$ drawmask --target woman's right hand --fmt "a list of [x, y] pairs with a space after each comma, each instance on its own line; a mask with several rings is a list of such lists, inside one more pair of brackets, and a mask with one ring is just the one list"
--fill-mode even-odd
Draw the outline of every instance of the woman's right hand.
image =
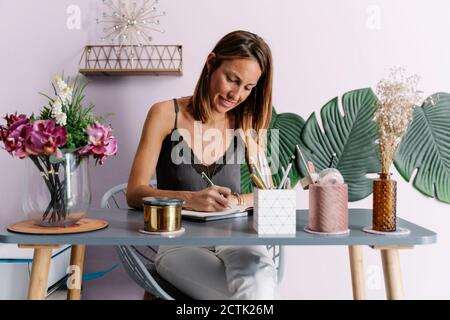
[[192, 192], [191, 195], [185, 204], [185, 207], [197, 211], [203, 211], [207, 212], [220, 211], [230, 208], [230, 203], [229, 198], [231, 195], [231, 189], [226, 187], [216, 186], [212, 186], [197, 192]]

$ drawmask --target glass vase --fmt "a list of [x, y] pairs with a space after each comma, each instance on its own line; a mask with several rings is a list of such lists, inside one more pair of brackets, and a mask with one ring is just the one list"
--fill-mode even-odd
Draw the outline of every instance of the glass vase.
[[384, 232], [391, 232], [396, 231], [396, 200], [397, 182], [391, 179], [391, 174], [383, 173], [379, 173], [379, 178], [373, 181], [373, 219], [372, 226], [373, 230]]
[[25, 186], [23, 194], [23, 208], [29, 219], [33, 220], [35, 224], [50, 227], [67, 227], [73, 225], [85, 216], [91, 202], [91, 193], [89, 180], [88, 163], [88, 157], [84, 157], [71, 153], [66, 153], [61, 160], [53, 156], [31, 156], [26, 160], [25, 177]]

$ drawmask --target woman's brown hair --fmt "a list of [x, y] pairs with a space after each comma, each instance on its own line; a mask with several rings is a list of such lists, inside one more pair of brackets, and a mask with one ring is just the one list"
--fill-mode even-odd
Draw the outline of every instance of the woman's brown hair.
[[[246, 31], [238, 31], [230, 32], [226, 35], [217, 43], [212, 52], [216, 56], [212, 60], [206, 62], [196, 86], [195, 90], [190, 103], [192, 110], [194, 119], [204, 123], [210, 119], [212, 108], [209, 95], [209, 74], [218, 69], [223, 61], [232, 59], [247, 58], [255, 59], [258, 63], [262, 72], [258, 82], [246, 100], [233, 110], [239, 128], [245, 131], [249, 129], [254, 129], [259, 137], [260, 129], [267, 129], [270, 123], [272, 111], [272, 79], [273, 75], [271, 50], [265, 41], [257, 35]], [[208, 72], [208, 63], [210, 63], [211, 68]]]

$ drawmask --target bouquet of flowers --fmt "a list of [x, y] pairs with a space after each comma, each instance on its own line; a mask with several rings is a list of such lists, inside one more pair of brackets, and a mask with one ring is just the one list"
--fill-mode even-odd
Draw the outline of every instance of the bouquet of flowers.
[[395, 152], [407, 130], [412, 120], [415, 104], [421, 99], [420, 92], [417, 87], [418, 86], [419, 76], [415, 75], [410, 76], [406, 76], [404, 68], [395, 67], [390, 69], [389, 77], [380, 81], [377, 86], [377, 95], [379, 99], [376, 106], [375, 119], [378, 124], [378, 133], [379, 137], [378, 142], [380, 150], [382, 172], [387, 174], [394, 160]]
[[375, 118], [378, 125], [378, 142], [380, 154], [381, 166], [380, 178], [373, 181], [373, 214], [372, 229], [379, 232], [392, 232], [396, 231], [397, 217], [396, 211], [397, 191], [397, 182], [390, 178], [390, 168], [394, 160], [396, 151], [405, 134], [412, 120], [416, 102], [420, 99], [420, 93], [417, 88], [419, 79], [418, 75], [406, 76], [404, 68], [392, 68], [388, 78], [383, 79], [378, 83], [377, 88], [378, 101], [376, 105]]
[[51, 97], [43, 94], [49, 100], [47, 105], [43, 107], [38, 117], [33, 114], [29, 117], [23, 114], [11, 114], [4, 117], [7, 125], [0, 125], [0, 140], [4, 145], [4, 149], [13, 156], [30, 159], [37, 169], [49, 193], [49, 202], [40, 214], [42, 223], [48, 225], [54, 225], [65, 221], [73, 206], [76, 198], [73, 194], [74, 184], [74, 173], [85, 159], [92, 155], [97, 163], [103, 164], [106, 158], [117, 153], [117, 141], [113, 135], [111, 126], [103, 126], [104, 117], [95, 117], [92, 112], [94, 105], [85, 108], [81, 105], [85, 97], [84, 93], [87, 83], [78, 81], [78, 77], [71, 85], [60, 76], [56, 76], [52, 84], [55, 96]]

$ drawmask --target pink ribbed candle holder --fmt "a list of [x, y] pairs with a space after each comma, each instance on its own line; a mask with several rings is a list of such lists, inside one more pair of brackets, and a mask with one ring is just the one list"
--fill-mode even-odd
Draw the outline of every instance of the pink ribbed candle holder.
[[313, 184], [309, 186], [309, 220], [308, 229], [315, 232], [326, 233], [344, 233], [348, 231], [348, 188], [347, 184], [341, 185], [322, 186], [317, 184]]

